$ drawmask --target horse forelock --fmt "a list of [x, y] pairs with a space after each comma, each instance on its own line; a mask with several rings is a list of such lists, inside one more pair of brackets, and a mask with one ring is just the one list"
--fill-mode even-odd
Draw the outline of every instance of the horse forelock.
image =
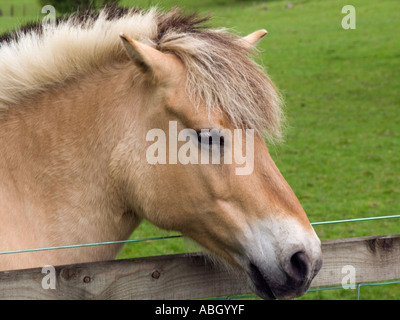
[[68, 79], [98, 68], [111, 61], [127, 59], [118, 36], [120, 32], [125, 32], [131, 37], [156, 48], [161, 51], [177, 55], [186, 66], [186, 89], [195, 106], [205, 105], [209, 112], [221, 111], [227, 114], [236, 126], [255, 129], [259, 134], [263, 133], [270, 141], [279, 140], [281, 136], [282, 112], [280, 95], [270, 80], [262, 70], [249, 56], [248, 50], [239, 44], [238, 37], [222, 29], [212, 29], [203, 24], [210, 19], [196, 14], [184, 15], [176, 8], [164, 13], [154, 8], [147, 11], [136, 9], [104, 8], [100, 13], [90, 13], [76, 14], [66, 18], [58, 19], [54, 28], [43, 28], [40, 23], [26, 25], [16, 32], [0, 35], [0, 111], [33, 95], [46, 90], [49, 86], [63, 83]]

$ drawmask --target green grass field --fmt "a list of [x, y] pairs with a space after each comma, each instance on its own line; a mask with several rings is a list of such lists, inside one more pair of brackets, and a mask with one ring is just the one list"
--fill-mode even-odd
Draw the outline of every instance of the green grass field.
[[[285, 98], [288, 123], [285, 143], [277, 146], [269, 146], [272, 156], [305, 208], [311, 222], [400, 214], [400, 93], [400, 21], [399, 17], [400, 3], [396, 0], [354, 0], [350, 3], [356, 8], [356, 29], [344, 30], [340, 24], [344, 15], [340, 11], [349, 1], [337, 0], [292, 0], [293, 8], [284, 6], [289, 1], [247, 1], [233, 0], [131, 1], [125, 0], [122, 4], [146, 7], [157, 4], [164, 9], [178, 4], [188, 10], [214, 15], [213, 24], [219, 27], [227, 27], [242, 35], [264, 27], [270, 33], [260, 42], [261, 60], [272, 79], [281, 90]], [[316, 226], [316, 231], [322, 240], [362, 236], [399, 233], [400, 219], [386, 220]], [[177, 253], [198, 250], [191, 242], [181, 239], [150, 241], [126, 245], [119, 258]], [[34, 0], [0, 0], [3, 15], [0, 19], [0, 32], [14, 28], [24, 21], [40, 17], [40, 8]], [[400, 284], [361, 288], [361, 299], [400, 299]], [[340, 289], [307, 293], [303, 299], [356, 299], [357, 291]], [[163, 231], [145, 222], [131, 237], [136, 239], [177, 233]], [[11, 3], [15, 8], [14, 18], [9, 16]]]

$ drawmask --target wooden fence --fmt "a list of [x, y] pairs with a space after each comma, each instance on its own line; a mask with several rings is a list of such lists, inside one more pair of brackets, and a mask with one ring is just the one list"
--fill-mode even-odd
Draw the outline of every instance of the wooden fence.
[[[56, 281], [56, 289], [43, 289], [42, 284], [44, 275], [41, 268], [0, 272], [0, 299], [191, 299], [245, 294], [250, 293], [244, 275], [236, 275], [226, 271], [219, 267], [210, 263], [202, 253], [193, 253], [109, 261], [62, 266], [55, 267]], [[330, 286], [340, 286], [346, 274], [342, 268], [349, 265], [355, 268], [355, 283], [400, 279], [400, 234], [392, 235], [365, 237], [324, 241], [322, 247], [324, 262], [323, 267], [312, 283], [311, 287]]]

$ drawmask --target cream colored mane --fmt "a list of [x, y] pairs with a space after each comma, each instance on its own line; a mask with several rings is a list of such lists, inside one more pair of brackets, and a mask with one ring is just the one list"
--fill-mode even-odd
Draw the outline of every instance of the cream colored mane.
[[258, 65], [248, 58], [248, 49], [240, 45], [237, 37], [223, 30], [206, 29], [202, 22], [206, 21], [196, 15], [185, 16], [176, 9], [163, 13], [154, 8], [147, 11], [140, 11], [136, 9], [104, 9], [98, 14], [83, 16], [77, 15], [58, 21], [56, 27], [43, 29], [40, 24], [0, 37], [0, 107], [0, 111], [4, 112], [9, 108], [37, 94], [43, 93], [51, 87], [60, 86], [67, 81], [78, 81], [79, 77], [113, 62], [127, 59], [118, 34], [122, 32], [134, 39], [156, 48], [161, 51], [176, 54], [183, 62], [187, 70], [187, 78], [186, 89], [196, 107], [202, 102], [210, 110], [220, 110], [229, 115], [235, 125], [255, 129], [259, 133], [263, 132], [269, 140], [275, 140], [281, 137], [282, 110], [280, 97], [272, 83]]

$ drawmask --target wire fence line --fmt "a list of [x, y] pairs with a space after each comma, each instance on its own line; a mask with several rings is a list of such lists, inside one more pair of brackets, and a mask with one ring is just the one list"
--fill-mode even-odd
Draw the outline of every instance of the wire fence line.
[[334, 224], [338, 223], [357, 222], [374, 220], [389, 219], [396, 218], [400, 218], [400, 215], [389, 215], [387, 216], [377, 216], [373, 217], [357, 218], [352, 219], [336, 220], [328, 221], [316, 222], [312, 222], [311, 225], [315, 225]]
[[[361, 287], [376, 286], [384, 286], [389, 285], [400, 284], [400, 280], [395, 280], [397, 281], [377, 282], [363, 283], [359, 283], [354, 285], [354, 289], [357, 289], [357, 300], [361, 300]], [[212, 300], [234, 300], [247, 299], [258, 298], [258, 296], [254, 294], [247, 294], [249, 295], [229, 296], [217, 298], [213, 298]], [[314, 292], [322, 291], [335, 290], [346, 290], [341, 286], [331, 286], [333, 287], [329, 287], [313, 288], [308, 290], [307, 293]]]
[[[57, 246], [51, 247], [37, 248], [7, 251], [0, 252], [0, 255], [13, 254], [53, 250], [67, 249], [85, 247], [104, 245], [122, 244], [131, 243], [169, 239], [180, 238], [184, 236], [180, 235], [171, 235], [172, 236], [149, 237], [151, 238], [134, 239], [114, 241], [110, 241], [90, 243], [71, 245]], [[398, 215], [393, 215], [370, 217], [339, 220], [326, 221], [316, 222], [312, 222], [311, 225], [322, 225], [343, 223], [358, 222], [376, 220], [389, 219], [400, 218], [400, 214]]]
[[0, 252], [0, 255], [24, 253], [41, 251], [65, 249], [76, 248], [94, 246], [104, 245], [121, 244], [138, 242], [158, 240], [178, 238], [182, 237], [182, 235], [174, 235], [172, 236], [167, 236], [155, 237], [139, 239], [131, 239], [127, 240], [111, 241], [101, 242], [81, 244], [50, 247], [39, 248], [29, 249], [18, 250], [10, 251]]

